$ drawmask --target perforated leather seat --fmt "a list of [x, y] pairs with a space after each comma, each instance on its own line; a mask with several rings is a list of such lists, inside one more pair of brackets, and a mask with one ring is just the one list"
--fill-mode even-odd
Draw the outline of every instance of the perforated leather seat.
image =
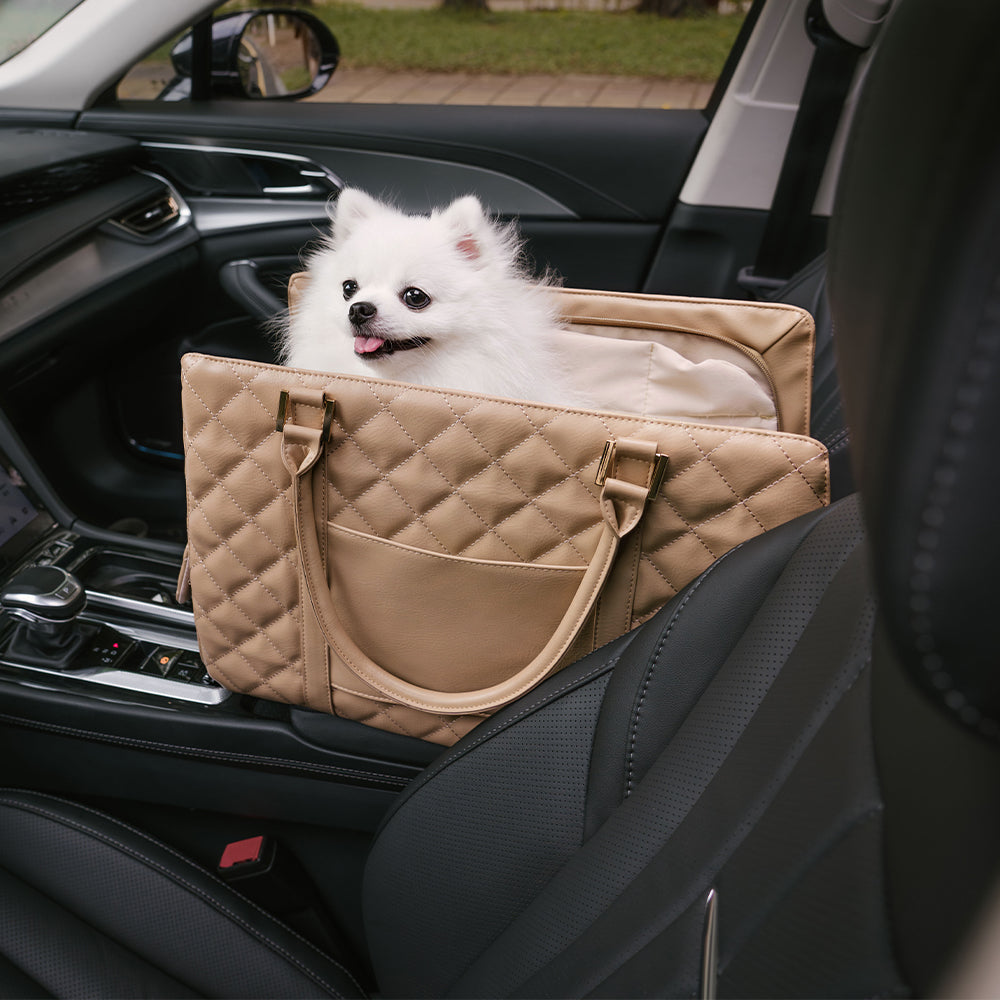
[[[860, 493], [746, 544], [719, 561], [646, 625], [570, 667], [472, 732], [411, 785], [382, 825], [368, 861], [365, 888], [366, 931], [380, 994], [388, 996], [535, 996], [740, 995], [850, 996], [930, 992], [945, 973], [1000, 860], [1000, 683], [991, 628], [998, 554], [993, 435], [1000, 414], [1000, 137], [993, 125], [1000, 73], [993, 51], [1000, 8], [973, 0], [950, 4], [945, 18], [934, 0], [900, 0], [871, 69], [846, 156], [829, 259], [830, 297]], [[0, 981], [8, 995], [357, 995], [351, 975], [177, 855], [106, 817], [32, 793], [11, 791], [0, 800]]]

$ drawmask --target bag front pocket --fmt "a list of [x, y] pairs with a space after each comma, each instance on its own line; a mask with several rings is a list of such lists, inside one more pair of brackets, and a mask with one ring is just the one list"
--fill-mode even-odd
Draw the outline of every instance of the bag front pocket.
[[533, 660], [553, 635], [581, 584], [586, 568], [484, 560], [427, 551], [327, 523], [327, 574], [333, 599], [346, 632], [361, 650], [383, 669], [410, 683], [445, 692], [456, 692], [488, 687], [508, 678]]

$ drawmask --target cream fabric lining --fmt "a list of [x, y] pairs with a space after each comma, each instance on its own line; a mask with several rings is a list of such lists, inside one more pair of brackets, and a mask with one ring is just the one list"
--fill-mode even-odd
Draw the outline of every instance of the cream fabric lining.
[[670, 339], [684, 352], [649, 340], [649, 330], [579, 326], [553, 335], [552, 344], [565, 371], [576, 380], [578, 388], [590, 398], [595, 409], [722, 425], [778, 429], [777, 410], [767, 380], [757, 365], [734, 348], [690, 334], [670, 333]]

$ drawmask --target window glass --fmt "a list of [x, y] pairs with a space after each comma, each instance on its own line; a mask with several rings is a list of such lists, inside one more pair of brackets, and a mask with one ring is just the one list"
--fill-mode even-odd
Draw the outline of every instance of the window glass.
[[[340, 45], [341, 61], [328, 86], [307, 101], [340, 102], [704, 108], [742, 22], [747, 3], [722, 0], [363, 0], [313, 0], [302, 6], [328, 24]], [[169, 58], [172, 42], [160, 48], [130, 72], [119, 87], [120, 99], [155, 99], [174, 75]], [[220, 12], [254, 6], [241, 1], [220, 6]], [[654, 13], [657, 9], [685, 12], [677, 17]]]
[[0, 0], [0, 62], [3, 62], [24, 49], [53, 26], [70, 10], [79, 4], [82, 0]]
[[185, 30], [157, 48], [144, 59], [133, 67], [119, 83], [117, 93], [120, 100], [154, 100], [160, 98], [168, 86], [176, 76], [170, 57], [171, 50], [188, 31]]

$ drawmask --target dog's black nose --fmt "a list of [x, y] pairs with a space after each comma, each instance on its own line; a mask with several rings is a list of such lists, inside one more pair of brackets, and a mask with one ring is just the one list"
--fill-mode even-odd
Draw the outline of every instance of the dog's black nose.
[[352, 324], [359, 326], [367, 322], [376, 315], [377, 309], [373, 303], [365, 301], [352, 303], [349, 308], [349, 319]]

